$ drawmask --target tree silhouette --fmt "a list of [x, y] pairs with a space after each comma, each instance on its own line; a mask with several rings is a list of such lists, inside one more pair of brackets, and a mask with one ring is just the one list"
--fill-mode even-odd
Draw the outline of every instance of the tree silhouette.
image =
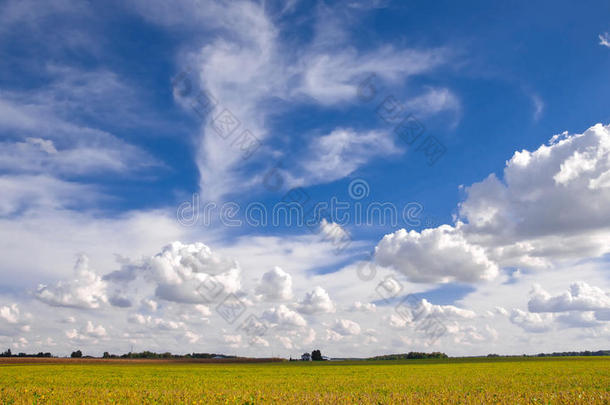
[[314, 350], [313, 352], [312, 350], [311, 356], [313, 361], [320, 361], [324, 360], [322, 358], [321, 351], [319, 350]]
[[79, 350], [76, 351], [71, 353], [71, 357], [74, 358], [81, 358], [82, 356], [82, 352]]

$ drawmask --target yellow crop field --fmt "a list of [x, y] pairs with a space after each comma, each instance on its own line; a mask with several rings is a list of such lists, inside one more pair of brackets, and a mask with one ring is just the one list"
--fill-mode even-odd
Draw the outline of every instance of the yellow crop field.
[[12, 362], [0, 365], [0, 403], [5, 404], [74, 404], [115, 403], [207, 404], [212, 403], [237, 404], [282, 403], [335, 404], [354, 403], [377, 404], [403, 403], [504, 404], [610, 404], [610, 358], [606, 357], [571, 358], [460, 359], [438, 360], [335, 362], [294, 362], [243, 364], [202, 364], [171, 362], [84, 362], [66, 361], [27, 363]]

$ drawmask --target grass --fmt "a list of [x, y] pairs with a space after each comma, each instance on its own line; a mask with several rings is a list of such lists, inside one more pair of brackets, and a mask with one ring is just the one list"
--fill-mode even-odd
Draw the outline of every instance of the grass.
[[430, 360], [292, 363], [215, 364], [175, 362], [117, 361], [80, 363], [76, 361], [47, 361], [31, 363], [6, 363], [0, 365], [0, 404], [44, 403], [61, 404], [92, 403], [156, 403], [189, 404], [223, 403], [234, 404], [283, 403], [322, 403], [329, 404], [352, 403], [469, 403], [535, 404], [562, 403], [610, 404], [610, 357], [564, 357], [559, 358], [464, 359]]

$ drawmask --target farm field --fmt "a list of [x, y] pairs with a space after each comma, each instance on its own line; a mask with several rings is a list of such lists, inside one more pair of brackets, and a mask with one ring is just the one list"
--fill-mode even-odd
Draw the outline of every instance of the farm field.
[[350, 403], [432, 403], [571, 404], [575, 403], [610, 404], [610, 357], [563, 357], [559, 358], [524, 358], [423, 360], [338, 362], [224, 363], [217, 364], [152, 361], [83, 361], [64, 359], [47, 359], [25, 362], [17, 360], [0, 361], [0, 403], [5, 404], [155, 403], [190, 404], [222, 403], [235, 404], [284, 403], [321, 403], [325, 404]]

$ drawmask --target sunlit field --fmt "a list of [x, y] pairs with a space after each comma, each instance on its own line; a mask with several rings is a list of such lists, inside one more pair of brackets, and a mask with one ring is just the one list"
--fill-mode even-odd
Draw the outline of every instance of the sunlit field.
[[176, 403], [180, 404], [211, 403], [245, 404], [272, 403], [493, 403], [511, 404], [522, 403], [566, 403], [608, 404], [610, 400], [610, 358], [606, 357], [572, 358], [459, 359], [435, 360], [336, 362], [294, 362], [247, 364], [219, 364], [135, 361], [97, 361], [93, 362], [64, 360], [23, 363], [14, 361], [0, 365], [0, 396], [2, 404], [42, 403]]

